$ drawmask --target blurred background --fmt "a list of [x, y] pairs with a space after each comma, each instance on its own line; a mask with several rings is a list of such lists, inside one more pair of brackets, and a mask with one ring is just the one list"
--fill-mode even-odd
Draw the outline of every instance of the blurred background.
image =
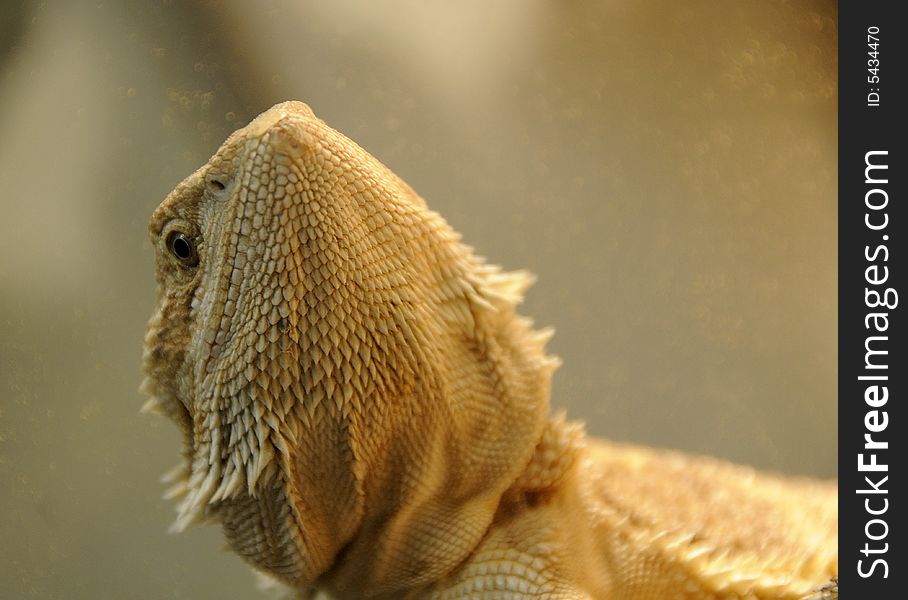
[[229, 133], [280, 99], [299, 99], [402, 176], [487, 258], [508, 268], [527, 268], [540, 276], [522, 311], [558, 331], [549, 347], [565, 361], [554, 381], [553, 402], [600, 436], [709, 454], [787, 473], [829, 477], [836, 475], [836, 217], [837, 15], [835, 2], [771, 0], [644, 0], [356, 1], [160, 2], [2, 2], [0, 29], [0, 598], [255, 598], [254, 579], [238, 558], [226, 552], [217, 526], [167, 535], [173, 513], [157, 478], [177, 461], [181, 442], [175, 424], [138, 414], [142, 332], [153, 303], [152, 251], [145, 232], [148, 215], [172, 188], [210, 156]]

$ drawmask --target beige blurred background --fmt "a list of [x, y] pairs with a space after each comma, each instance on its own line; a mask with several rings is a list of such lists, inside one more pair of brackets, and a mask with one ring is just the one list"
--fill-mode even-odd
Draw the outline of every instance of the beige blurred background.
[[395, 170], [491, 261], [539, 274], [522, 311], [558, 331], [550, 347], [565, 360], [554, 382], [553, 400], [597, 435], [715, 455], [769, 469], [831, 478], [836, 472], [836, 190], [837, 15], [834, 1], [609, 0], [242, 2], [3, 2], [0, 30], [0, 598], [256, 598], [253, 578], [210, 526], [173, 537], [165, 533], [173, 515], [157, 477], [176, 461], [181, 446], [175, 425], [138, 414], [142, 331], [153, 302], [152, 253], [145, 234], [148, 215], [175, 184], [207, 159], [228, 133], [280, 99], [300, 99]]

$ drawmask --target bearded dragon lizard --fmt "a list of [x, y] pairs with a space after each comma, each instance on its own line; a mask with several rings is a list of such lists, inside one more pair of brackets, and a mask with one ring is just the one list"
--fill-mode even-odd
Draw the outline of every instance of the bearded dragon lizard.
[[[151, 216], [150, 235], [156, 254], [157, 303], [147, 327], [144, 358], [146, 409], [175, 419], [184, 434], [184, 462], [170, 477], [179, 504], [176, 531], [202, 519], [221, 523], [230, 547], [255, 567], [302, 594], [317, 589], [339, 598], [416, 598], [797, 599], [837, 575], [837, 500], [833, 484], [763, 474], [719, 461], [588, 438], [579, 425], [549, 412], [550, 379], [559, 362], [543, 350], [551, 330], [537, 330], [514, 310], [532, 279], [526, 272], [504, 272], [480, 259], [424, 200], [373, 156], [316, 117], [304, 103], [288, 102], [273, 107], [230, 136], [209, 162], [179, 184]], [[829, 586], [814, 597], [833, 598], [838, 593]]]

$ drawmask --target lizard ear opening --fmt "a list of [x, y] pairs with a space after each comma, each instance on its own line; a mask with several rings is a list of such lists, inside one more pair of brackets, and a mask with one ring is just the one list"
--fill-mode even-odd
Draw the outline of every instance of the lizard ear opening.
[[213, 172], [215, 173], [210, 173], [205, 176], [205, 187], [208, 194], [217, 199], [223, 198], [231, 182], [230, 178], [221, 172]]

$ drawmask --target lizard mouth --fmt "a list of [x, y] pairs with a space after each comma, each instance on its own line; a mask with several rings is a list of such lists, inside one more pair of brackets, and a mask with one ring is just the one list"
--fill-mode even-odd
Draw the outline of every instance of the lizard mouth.
[[162, 393], [151, 377], [146, 376], [138, 390], [149, 397], [139, 411], [143, 414], [151, 414], [164, 416], [176, 422], [184, 434], [187, 454], [191, 454], [194, 445], [192, 432], [193, 428], [191, 415], [185, 403], [168, 393]]
[[[192, 416], [185, 403], [165, 391], [158, 389], [153, 378], [146, 376], [140, 387], [140, 391], [149, 397], [141, 409], [142, 414], [153, 414], [167, 417], [176, 422], [179, 426], [183, 434], [183, 445], [181, 459], [177, 465], [168, 471], [161, 477], [161, 481], [166, 487], [163, 497], [168, 500], [175, 500], [178, 504], [178, 511], [182, 516], [183, 505], [191, 494], [192, 480], [192, 470], [191, 466], [196, 444], [193, 433]], [[181, 531], [189, 524], [185, 517], [176, 521], [171, 527], [172, 532]]]

